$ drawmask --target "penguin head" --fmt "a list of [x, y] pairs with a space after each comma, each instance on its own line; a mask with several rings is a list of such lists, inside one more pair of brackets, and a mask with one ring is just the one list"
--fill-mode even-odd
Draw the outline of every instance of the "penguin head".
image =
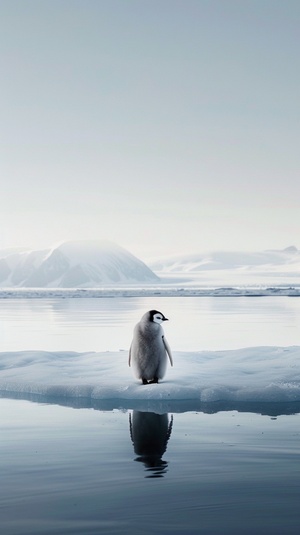
[[160, 324], [164, 322], [164, 321], [168, 321], [168, 318], [167, 318], [160, 312], [156, 310], [150, 310], [149, 313], [149, 318], [152, 322]]

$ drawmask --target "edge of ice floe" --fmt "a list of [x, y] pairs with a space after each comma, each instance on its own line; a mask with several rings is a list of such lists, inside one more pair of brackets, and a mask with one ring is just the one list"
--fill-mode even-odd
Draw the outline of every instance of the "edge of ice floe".
[[291, 347], [256, 347], [237, 350], [190, 352], [174, 352], [175, 367], [168, 369], [166, 377], [159, 385], [142, 385], [132, 377], [124, 352], [106, 353], [86, 353], [29, 351], [9, 353], [0, 353], [0, 396], [26, 399], [66, 405], [76, 407], [88, 407], [110, 410], [114, 408], [144, 410], [156, 412], [183, 412], [187, 410], [197, 410], [207, 412], [216, 412], [220, 410], [247, 410], [260, 407], [256, 412], [262, 412], [271, 404], [274, 410], [285, 410], [289, 413], [300, 412], [300, 345]]

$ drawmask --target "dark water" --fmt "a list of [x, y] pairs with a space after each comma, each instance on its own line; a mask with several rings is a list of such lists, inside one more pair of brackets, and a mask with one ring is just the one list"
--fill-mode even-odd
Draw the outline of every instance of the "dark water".
[[1, 535], [97, 535], [101, 534], [166, 535], [202, 534], [225, 535], [229, 534], [264, 535], [298, 534], [300, 518], [300, 414], [271, 416], [245, 412], [229, 411], [210, 414], [192, 412], [168, 414], [145, 413], [136, 411], [107, 411], [80, 409], [16, 400], [0, 399], [1, 432], [0, 451], [1, 476], [0, 499], [0, 517]]

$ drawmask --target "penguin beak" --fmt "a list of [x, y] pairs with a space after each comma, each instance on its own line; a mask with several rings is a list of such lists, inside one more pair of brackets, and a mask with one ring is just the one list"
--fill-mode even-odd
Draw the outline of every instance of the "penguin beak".
[[169, 319], [165, 317], [164, 317], [163, 321], [169, 321]]

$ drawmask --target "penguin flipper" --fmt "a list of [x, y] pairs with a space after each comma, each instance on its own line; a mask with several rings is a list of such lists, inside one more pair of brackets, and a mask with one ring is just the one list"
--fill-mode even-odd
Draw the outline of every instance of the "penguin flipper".
[[167, 341], [163, 335], [162, 339], [163, 339], [164, 346], [169, 357], [170, 363], [172, 367], [173, 365], [173, 361], [171, 349]]
[[131, 365], [131, 347], [133, 346], [130, 346], [129, 353], [128, 364], [130, 368]]

